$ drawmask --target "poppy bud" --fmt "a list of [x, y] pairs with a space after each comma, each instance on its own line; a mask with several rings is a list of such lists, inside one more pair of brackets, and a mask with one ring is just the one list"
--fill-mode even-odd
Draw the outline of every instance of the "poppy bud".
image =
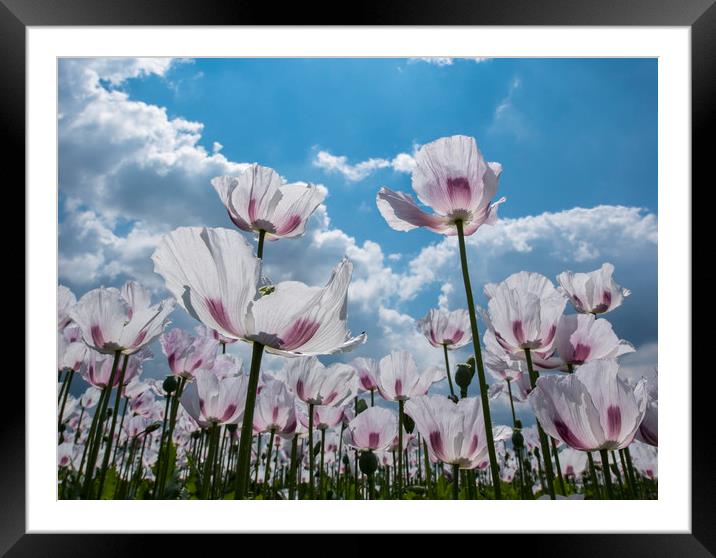
[[342, 461], [345, 466], [349, 466], [350, 464], [350, 459], [348, 455], [349, 454], [344, 454], [342, 458]]
[[406, 432], [409, 434], [413, 432], [415, 427], [415, 423], [412, 418], [408, 415], [404, 414], [403, 417], [403, 426]]
[[113, 413], [113, 408], [107, 408], [106, 412], [106, 416], [107, 418], [111, 418]]
[[524, 438], [519, 429], [515, 428], [512, 435], [512, 444], [514, 448], [518, 451], [524, 447]]
[[360, 469], [362, 473], [368, 476], [372, 475], [377, 469], [378, 465], [378, 459], [372, 451], [366, 451], [362, 452], [359, 458], [359, 463]]
[[201, 435], [201, 431], [197, 430], [197, 431], [192, 432], [191, 437], [194, 439], [198, 439]]
[[225, 424], [226, 429], [232, 434], [237, 431], [238, 425], [238, 424], [231, 423], [226, 425]]
[[[148, 434], [160, 428], [161, 424], [161, 423], [157, 422], [148, 426], [144, 431]], [[197, 434], [197, 439], [201, 433], [197, 431], [195, 434]]]
[[364, 411], [368, 408], [368, 406], [365, 400], [361, 399], [360, 398], [357, 402], [356, 407], [356, 415]]
[[178, 383], [175, 376], [169, 374], [165, 379], [162, 385], [164, 391], [168, 394], [170, 394], [177, 390], [178, 386]]
[[457, 369], [455, 375], [455, 381], [461, 390], [461, 397], [467, 397], [467, 391], [472, 379], [474, 375], [474, 370], [469, 365], [465, 363], [457, 364]]

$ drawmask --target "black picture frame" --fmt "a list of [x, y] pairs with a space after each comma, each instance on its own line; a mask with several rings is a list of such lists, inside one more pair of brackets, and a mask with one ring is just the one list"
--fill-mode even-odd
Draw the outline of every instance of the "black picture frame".
[[[707, 181], [707, 166], [713, 158], [713, 137], [708, 116], [716, 113], [716, 0], [558, 0], [446, 1], [428, 0], [367, 2], [348, 4], [323, 2], [278, 4], [237, 0], [233, 2], [173, 0], [0, 0], [0, 52], [4, 53], [0, 86], [0, 116], [6, 143], [4, 158], [16, 185], [24, 181], [25, 127], [25, 34], [27, 26], [106, 25], [279, 25], [287, 24], [360, 25], [431, 25], [686, 26], [691, 28], [692, 70], [692, 183]], [[0, 553], [9, 557], [71, 556], [82, 557], [143, 555], [156, 551], [166, 555], [185, 555], [207, 551], [205, 539], [194, 536], [124, 535], [25, 535], [25, 397], [25, 381], [16, 364], [5, 359], [3, 378], [4, 396], [0, 435]], [[535, 555], [598, 557], [630, 556], [714, 556], [716, 552], [716, 492], [713, 432], [709, 415], [713, 393], [708, 387], [708, 378], [714, 372], [692, 375], [692, 534], [658, 534], [522, 535], [488, 541], [496, 544], [472, 550]], [[691, 357], [685, 354], [683, 370], [669, 372], [691, 375]], [[251, 552], [257, 552], [266, 539], [248, 542]], [[26, 350], [34, 350], [31, 331], [26, 331]], [[457, 551], [462, 541], [450, 543], [444, 552]], [[511, 524], [517, 525], [520, 518], [511, 518]], [[281, 544], [274, 538], [273, 551]], [[351, 551], [351, 542], [341, 552]], [[26, 300], [33, 294], [25, 291]]]

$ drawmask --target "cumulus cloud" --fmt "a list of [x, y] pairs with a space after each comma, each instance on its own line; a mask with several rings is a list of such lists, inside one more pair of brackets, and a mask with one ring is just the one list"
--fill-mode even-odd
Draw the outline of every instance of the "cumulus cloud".
[[324, 150], [319, 150], [313, 161], [313, 165], [330, 173], [338, 173], [343, 175], [345, 179], [351, 182], [357, 182], [365, 179], [376, 171], [380, 169], [392, 168], [394, 171], [404, 173], [411, 173], [415, 166], [414, 156], [407, 153], [400, 153], [391, 159], [377, 158], [373, 158], [353, 164], [349, 164], [347, 156], [338, 156]]
[[465, 60], [472, 61], [476, 63], [482, 63], [491, 59], [487, 57], [468, 57], [464, 58], [438, 57], [418, 57], [414, 58], [410, 58], [408, 61], [409, 64], [421, 62], [439, 66], [450, 66], [454, 64], [456, 60]]

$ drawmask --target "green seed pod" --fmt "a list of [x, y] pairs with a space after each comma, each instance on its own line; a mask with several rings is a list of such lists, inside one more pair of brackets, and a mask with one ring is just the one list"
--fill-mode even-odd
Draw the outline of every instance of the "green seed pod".
[[368, 406], [365, 400], [361, 399], [360, 398], [357, 402], [356, 409], [356, 415], [359, 414], [364, 411], [368, 408]]
[[460, 387], [461, 393], [461, 397], [467, 397], [468, 388], [471, 382], [474, 375], [474, 370], [467, 364], [462, 363], [457, 365], [457, 369], [455, 375], [455, 380], [456, 384]]
[[361, 472], [366, 475], [370, 476], [377, 470], [378, 466], [378, 459], [372, 451], [368, 450], [361, 453], [359, 460], [359, 464]]
[[176, 391], [178, 387], [178, 382], [175, 376], [169, 374], [165, 379], [162, 385], [163, 388], [166, 393], [170, 394]]
[[415, 423], [412, 418], [408, 415], [404, 414], [403, 417], [403, 426], [406, 432], [409, 434], [413, 432], [415, 427]]
[[[148, 426], [144, 431], [148, 434], [160, 428], [161, 424], [159, 421]], [[200, 431], [196, 431], [191, 435], [195, 438], [196, 438], [200, 437], [201, 433]]]

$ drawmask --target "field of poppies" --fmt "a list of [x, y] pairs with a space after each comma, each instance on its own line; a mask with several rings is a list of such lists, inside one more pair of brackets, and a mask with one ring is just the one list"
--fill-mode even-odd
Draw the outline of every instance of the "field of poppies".
[[[494, 202], [502, 167], [485, 161], [473, 137], [451, 136], [421, 146], [411, 182], [423, 209], [410, 195], [381, 188], [376, 197], [378, 210], [392, 229], [405, 232], [419, 227], [457, 238], [464, 289], [466, 309], [433, 309], [415, 324], [426, 340], [444, 359], [443, 367], [426, 367], [411, 356], [410, 347], [396, 347], [380, 360], [340, 358], [324, 365], [319, 357], [346, 353], [371, 339], [349, 334], [347, 304], [353, 264], [347, 257], [338, 262], [324, 287], [292, 281], [273, 283], [262, 274], [262, 261], [270, 261], [273, 241], [286, 242], [303, 234], [310, 216], [323, 201], [323, 191], [309, 183], [286, 184], [275, 170], [255, 164], [237, 176], [217, 176], [211, 183], [228, 213], [231, 228], [181, 227], [163, 237], [151, 258], [171, 298], [152, 302], [150, 291], [132, 280], [119, 289], [99, 287], [78, 298], [63, 285], [58, 290], [58, 498], [63, 499], [648, 499], [657, 498], [658, 394], [655, 372], [646, 379], [620, 370], [619, 357], [635, 348], [619, 338], [604, 315], [628, 301], [629, 290], [616, 283], [610, 263], [590, 273], [562, 272], [553, 280], [530, 270], [482, 286], [488, 305], [477, 308], [464, 238], [495, 222], [500, 199]], [[143, 376], [143, 361], [154, 357], [147, 347], [158, 338], [166, 362], [164, 379]], [[194, 331], [168, 328], [171, 312], [185, 312], [198, 322]], [[511, 424], [495, 424], [490, 408], [499, 398], [510, 402]], [[236, 342], [251, 344], [251, 360], [245, 363], [225, 350]], [[280, 372], [261, 370], [265, 352], [284, 358]], [[451, 362], [450, 351], [469, 346], [473, 355], [463, 363]], [[515, 406], [531, 410], [534, 425], [518, 421]]]

